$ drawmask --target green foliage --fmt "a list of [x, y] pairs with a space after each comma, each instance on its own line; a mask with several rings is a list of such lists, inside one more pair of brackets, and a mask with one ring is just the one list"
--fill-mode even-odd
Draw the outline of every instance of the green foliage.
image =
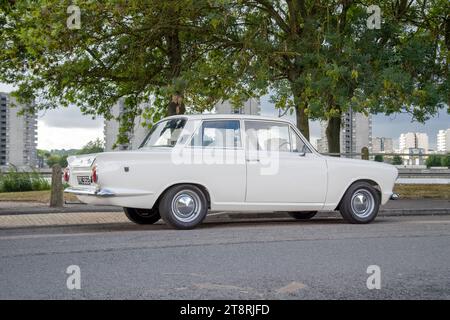
[[426, 165], [428, 168], [431, 167], [440, 167], [443, 162], [444, 156], [440, 155], [430, 155], [426, 160]]
[[450, 169], [450, 153], [447, 154], [443, 156], [442, 157], [441, 162], [441, 166], [445, 167], [449, 167]]
[[374, 161], [379, 162], [384, 162], [384, 160], [383, 155], [375, 155], [374, 160]]
[[6, 173], [0, 174], [0, 192], [11, 192], [34, 191], [46, 190], [50, 189], [50, 183], [39, 174], [40, 173], [34, 172], [30, 173], [20, 172], [13, 168], [12, 168]]
[[67, 162], [68, 155], [62, 155], [52, 154], [46, 159], [46, 163], [50, 168], [54, 166], [52, 165], [58, 164], [63, 168], [67, 167], [68, 163]]
[[104, 152], [104, 142], [98, 138], [96, 140], [88, 142], [84, 147], [76, 152], [77, 155], [87, 154]]
[[[119, 120], [121, 127], [119, 138], [120, 142], [126, 142], [135, 118], [141, 115], [145, 125], [150, 125], [167, 114], [168, 105], [174, 96], [179, 96], [183, 104], [189, 106], [188, 111], [200, 111], [212, 108], [215, 102], [246, 92], [252, 94], [246, 82], [245, 68], [236, 68], [235, 60], [249, 57], [240, 53], [243, 46], [238, 36], [239, 30], [232, 1], [188, 0], [166, 1], [95, 1], [81, 0], [74, 3], [81, 8], [81, 29], [73, 30], [66, 27], [68, 1], [50, 0], [45, 1], [16, 1], [2, 2], [0, 9], [0, 81], [17, 85], [16, 96], [23, 102], [35, 101], [34, 109], [50, 109], [73, 104], [78, 106], [84, 114]], [[111, 107], [120, 99], [124, 99], [124, 112], [117, 116], [110, 112]], [[138, 106], [143, 103], [149, 104], [143, 108]]]
[[427, 167], [450, 167], [450, 153], [449, 153], [445, 155], [431, 155], [427, 158], [426, 163]]
[[[187, 112], [198, 112], [211, 109], [221, 99], [230, 99], [235, 106], [249, 98], [271, 91], [277, 108], [290, 113], [297, 112], [298, 128], [309, 138], [308, 118], [330, 120], [350, 109], [364, 114], [409, 112], [413, 120], [426, 121], [449, 101], [450, 85], [448, 78], [450, 37], [448, 31], [448, 0], [424, 1], [380, 1], [382, 20], [381, 30], [369, 30], [366, 25], [368, 14], [366, 9], [374, 1], [307, 0], [303, 1], [263, 0], [94, 1], [82, 0], [76, 1], [82, 12], [80, 30], [66, 28], [68, 2], [56, 0], [42, 1], [2, 1], [0, 7], [0, 81], [16, 85], [18, 89], [15, 95], [23, 102], [37, 101], [33, 109], [47, 109], [76, 104], [84, 114], [120, 120], [118, 144], [126, 143], [135, 118], [142, 115], [143, 125], [150, 125], [167, 114], [168, 104], [186, 105]], [[111, 114], [110, 109], [119, 99], [124, 99], [124, 110], [119, 116]], [[144, 108], [138, 107], [142, 103], [149, 103]], [[338, 139], [328, 140], [338, 144]]]
[[397, 155], [395, 155], [392, 159], [392, 165], [403, 165], [403, 158], [401, 156]]

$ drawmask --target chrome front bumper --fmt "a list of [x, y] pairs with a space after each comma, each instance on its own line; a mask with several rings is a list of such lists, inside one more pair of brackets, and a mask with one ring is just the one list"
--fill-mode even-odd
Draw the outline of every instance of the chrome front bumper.
[[391, 201], [392, 200], [398, 200], [400, 197], [398, 194], [394, 193], [390, 196]]
[[71, 193], [77, 195], [86, 195], [90, 196], [107, 197], [115, 196], [115, 193], [107, 189], [97, 189], [99, 190], [94, 189], [80, 188], [73, 187], [69, 187], [64, 190], [64, 192], [69, 193]]

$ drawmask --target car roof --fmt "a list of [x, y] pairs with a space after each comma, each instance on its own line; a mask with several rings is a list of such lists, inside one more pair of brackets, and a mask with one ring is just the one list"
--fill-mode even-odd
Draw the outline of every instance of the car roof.
[[248, 120], [258, 120], [275, 121], [279, 121], [288, 123], [293, 124], [292, 122], [287, 119], [283, 118], [263, 116], [256, 115], [236, 114], [184, 114], [182, 115], [176, 115], [165, 118], [166, 119], [177, 118], [182, 117], [193, 120], [226, 119], [235, 119], [237, 120], [241, 119]]

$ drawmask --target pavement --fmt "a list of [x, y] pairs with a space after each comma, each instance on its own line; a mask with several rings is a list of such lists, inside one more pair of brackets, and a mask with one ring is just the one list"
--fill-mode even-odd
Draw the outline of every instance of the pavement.
[[[197, 229], [185, 231], [172, 230], [159, 221], [156, 225], [142, 226], [128, 222], [104, 223], [45, 227], [7, 228], [0, 229], [0, 299], [308, 299], [450, 299], [450, 215], [388, 216], [384, 215], [367, 225], [348, 225], [338, 216], [316, 217], [306, 222], [283, 218], [237, 219], [208, 220]], [[379, 267], [380, 289], [368, 289], [370, 270]], [[74, 275], [69, 266], [79, 266], [80, 289], [69, 290]]]
[[[80, 225], [126, 223], [128, 220], [123, 213], [122, 208], [106, 206], [92, 206], [80, 204], [75, 204], [67, 205], [63, 208], [50, 208], [45, 204], [36, 204], [24, 202], [19, 203], [9, 202], [0, 202], [0, 229], [11, 228], [34, 227]], [[450, 200], [398, 200], [391, 201], [380, 209], [379, 216], [402, 216], [425, 215], [450, 215]], [[208, 214], [206, 221], [216, 222], [225, 221], [256, 219], [291, 219], [287, 213], [279, 212], [212, 212]], [[319, 212], [317, 218], [339, 218], [341, 217], [339, 212]]]

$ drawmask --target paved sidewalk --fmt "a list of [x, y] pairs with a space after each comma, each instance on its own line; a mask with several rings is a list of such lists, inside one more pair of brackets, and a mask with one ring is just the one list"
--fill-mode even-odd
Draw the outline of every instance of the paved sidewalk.
[[[83, 225], [128, 223], [132, 224], [125, 216], [121, 208], [109, 207], [97, 207], [82, 205], [68, 207], [63, 209], [59, 209], [48, 212], [48, 208], [43, 206], [35, 207], [24, 205], [19, 208], [0, 208], [0, 229], [31, 227], [56, 226]], [[385, 206], [380, 209], [379, 216], [436, 215], [450, 215], [450, 200], [399, 200], [395, 201], [391, 201]], [[291, 219], [288, 214], [284, 213], [263, 212], [259, 213], [244, 213], [234, 212], [232, 213], [223, 212], [219, 213], [210, 213], [207, 217], [206, 222], [237, 221], [256, 219]], [[316, 218], [340, 218], [339, 212], [319, 212]]]
[[[103, 206], [96, 206], [81, 204], [66, 204], [64, 208], [50, 208], [46, 203], [24, 202], [6, 202], [0, 201], [0, 216], [5, 215], [17, 215], [40, 214], [51, 214], [83, 212], [123, 212], [121, 207]], [[390, 201], [380, 209], [380, 214], [406, 215], [417, 214], [450, 214], [450, 199], [444, 200], [427, 199], [413, 200], [402, 199], [400, 200]]]

